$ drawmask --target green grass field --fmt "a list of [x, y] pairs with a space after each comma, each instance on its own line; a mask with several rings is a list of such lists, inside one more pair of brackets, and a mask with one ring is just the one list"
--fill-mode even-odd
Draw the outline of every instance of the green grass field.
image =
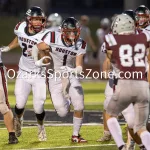
[[[88, 143], [84, 144], [72, 144], [70, 140], [72, 132], [72, 126], [48, 126], [46, 127], [47, 137], [48, 138], [46, 142], [39, 142], [37, 136], [37, 127], [27, 127], [23, 128], [23, 132], [21, 137], [19, 137], [19, 143], [15, 145], [8, 145], [7, 142], [8, 137], [7, 132], [3, 125], [1, 125], [0, 132], [0, 150], [7, 150], [14, 149], [18, 150], [27, 149], [51, 149], [55, 150], [56, 149], [61, 150], [59, 149], [68, 150], [115, 150], [117, 149], [115, 144], [114, 141], [107, 142], [101, 143], [103, 142], [96, 142], [97, 139], [103, 135], [103, 126], [96, 125], [92, 126], [82, 126], [81, 130], [81, 134], [84, 138], [88, 140]], [[83, 82], [82, 85], [84, 90], [85, 96], [85, 109], [88, 110], [103, 110], [104, 92], [106, 82]], [[12, 82], [8, 82], [9, 96], [9, 100], [12, 108], [15, 104], [14, 89], [14, 82], [10, 81]], [[51, 102], [49, 94], [47, 94], [47, 99], [45, 104], [45, 108], [48, 109], [53, 109], [52, 102]], [[32, 95], [30, 94], [27, 104], [26, 109], [31, 109], [32, 107]], [[126, 140], [125, 127], [126, 126], [122, 126], [124, 136], [124, 140]]]
[[[107, 82], [83, 82], [82, 85], [84, 90], [85, 98], [85, 110], [102, 110], [103, 108], [104, 95], [104, 91], [106, 83]], [[8, 96], [11, 107], [14, 107], [15, 105], [14, 88], [15, 86], [14, 81], [10, 82], [8, 82]], [[47, 99], [45, 103], [45, 109], [54, 109], [48, 92], [47, 93]], [[29, 96], [26, 108], [29, 109], [33, 108], [32, 101], [32, 94], [29, 95], [31, 96]]]

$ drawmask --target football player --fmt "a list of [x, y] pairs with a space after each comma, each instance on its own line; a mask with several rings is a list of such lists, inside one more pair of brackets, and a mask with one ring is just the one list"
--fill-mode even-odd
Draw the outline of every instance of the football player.
[[6, 71], [6, 69], [2, 62], [1, 53], [1, 48], [0, 50], [0, 111], [4, 118], [4, 122], [6, 127], [9, 134], [9, 138], [8, 143], [10, 144], [14, 144], [18, 143], [18, 140], [15, 135], [14, 124], [14, 119], [12, 111], [11, 111], [8, 99], [7, 86]]
[[56, 13], [53, 13], [52, 15], [51, 13], [47, 19], [47, 21], [46, 28], [52, 31], [59, 31], [60, 26], [62, 22], [62, 18], [60, 14]]
[[[142, 150], [146, 149], [145, 148], [141, 142], [141, 139], [137, 136], [138, 135], [133, 133], [133, 127], [134, 121], [133, 123], [134, 117], [134, 113], [133, 106], [132, 103], [129, 107], [122, 111], [122, 113], [128, 125], [128, 129], [130, 133], [135, 141], [133, 141], [129, 134], [128, 135], [127, 148], [130, 150], [134, 149], [135, 147], [135, 143], [136, 142], [140, 148]], [[104, 102], [103, 122], [104, 124], [104, 136], [96, 141], [107, 141], [111, 140], [111, 135], [106, 122], [107, 122], [107, 118], [110, 116], [106, 113], [106, 109], [109, 102], [110, 101], [113, 94], [113, 89], [117, 83], [117, 80], [112, 77], [110, 77], [105, 90], [105, 96], [106, 98]], [[110, 61], [108, 57], [106, 57], [106, 58], [103, 65], [103, 71], [107, 71], [105, 72], [111, 71], [110, 68], [113, 69], [113, 67], [111, 65]], [[129, 16], [134, 20], [135, 24], [137, 20], [135, 12], [132, 10], [127, 10], [122, 13]], [[102, 45], [102, 50], [104, 53], [106, 52], [105, 47], [105, 42], [103, 46]]]
[[[78, 21], [73, 17], [69, 17], [62, 22], [61, 27], [61, 32], [50, 32], [44, 36], [43, 41], [43, 42], [38, 44], [32, 48], [32, 56], [34, 57], [35, 61], [37, 61], [37, 57], [38, 51], [50, 49], [48, 48], [51, 47], [51, 51], [50, 53], [53, 60], [54, 68], [52, 76], [53, 77], [49, 76], [48, 81], [49, 79], [49, 88], [51, 95], [52, 101], [56, 111], [59, 116], [62, 117], [66, 116], [69, 110], [70, 100], [74, 108], [73, 123], [73, 132], [71, 140], [76, 143], [81, 143], [88, 142], [80, 136], [79, 132], [82, 125], [83, 117], [84, 101], [84, 97], [83, 90], [77, 76], [79, 74], [82, 72], [83, 64], [83, 57], [86, 52], [86, 42], [79, 38], [80, 34], [80, 26]], [[62, 76], [66, 73], [70, 73], [65, 76], [66, 77]], [[61, 77], [55, 78], [60, 75], [61, 72]]]
[[[150, 34], [150, 11], [146, 6], [142, 5], [140, 5], [135, 11], [136, 14], [139, 18], [139, 22], [138, 20], [137, 25], [140, 29], [148, 31]], [[149, 114], [147, 126], [148, 131], [150, 132], [150, 114]], [[150, 54], [148, 54], [148, 64], [150, 64]], [[148, 72], [148, 80], [150, 84], [150, 72]]]
[[[119, 74], [119, 78], [115, 91], [108, 104], [106, 111], [110, 116], [107, 121], [107, 125], [119, 149], [126, 149], [125, 143], [124, 143], [122, 138], [121, 129], [115, 117], [132, 103], [134, 104], [135, 119], [134, 120], [134, 133], [137, 133], [140, 137], [144, 146], [149, 150], [150, 149], [150, 145], [148, 141], [150, 140], [150, 135], [146, 128], [146, 124], [149, 111], [149, 98], [148, 85], [147, 78], [145, 74], [146, 70], [146, 60], [145, 62], [146, 52], [147, 48], [149, 48], [150, 34], [147, 33], [135, 34], [135, 23], [132, 18], [127, 15], [120, 14], [116, 17], [112, 24], [112, 34], [105, 36], [105, 44], [107, 51], [107, 55], [111, 62], [115, 68], [114, 70], [117, 75]], [[134, 72], [138, 72], [139, 71], [143, 74], [140, 76], [133, 76]], [[126, 77], [126, 73], [128, 74]]]
[[139, 28], [143, 29], [147, 27], [149, 25], [150, 21], [150, 11], [146, 6], [142, 5], [141, 5], [135, 9], [136, 16], [138, 17], [137, 26], [137, 28]]
[[41, 42], [43, 36], [48, 31], [44, 29], [46, 24], [46, 17], [43, 11], [40, 7], [34, 6], [29, 9], [26, 13], [26, 20], [17, 24], [14, 30], [14, 32], [17, 36], [8, 46], [3, 48], [1, 52], [6, 52], [18, 46], [19, 45], [22, 49], [22, 54], [19, 63], [19, 69], [15, 85], [15, 93], [16, 99], [15, 112], [16, 116], [15, 121], [16, 136], [19, 137], [21, 134], [22, 118], [27, 100], [29, 95], [32, 89], [33, 97], [33, 103], [34, 111], [36, 115], [38, 126], [38, 137], [39, 141], [46, 141], [46, 138], [47, 139], [43, 121], [45, 116], [44, 105], [44, 104], [46, 97], [46, 84], [45, 67], [42, 67], [36, 66], [31, 54], [32, 47], [38, 43]]

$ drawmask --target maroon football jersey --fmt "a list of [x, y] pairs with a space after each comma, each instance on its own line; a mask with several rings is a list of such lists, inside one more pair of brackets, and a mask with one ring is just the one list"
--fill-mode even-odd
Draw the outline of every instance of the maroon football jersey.
[[146, 51], [149, 46], [150, 37], [149, 33], [145, 32], [143, 33], [138, 34], [122, 35], [117, 35], [109, 34], [105, 36], [106, 51], [107, 50], [112, 50], [113, 52], [111, 60], [112, 63], [115, 67], [116, 68], [118, 77], [122, 79], [131, 79], [142, 80], [146, 80], [146, 57], [147, 53]]

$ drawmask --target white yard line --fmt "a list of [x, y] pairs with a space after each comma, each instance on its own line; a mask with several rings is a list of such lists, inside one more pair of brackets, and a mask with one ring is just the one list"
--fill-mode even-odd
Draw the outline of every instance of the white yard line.
[[24, 149], [18, 149], [21, 150], [49, 150], [58, 149], [62, 149], [75, 148], [81, 148], [88, 147], [86, 148], [91, 147], [105, 147], [110, 146], [114, 146], [117, 144], [104, 144], [100, 145], [89, 145], [75, 146], [70, 146], [58, 147], [44, 148], [38, 148]]

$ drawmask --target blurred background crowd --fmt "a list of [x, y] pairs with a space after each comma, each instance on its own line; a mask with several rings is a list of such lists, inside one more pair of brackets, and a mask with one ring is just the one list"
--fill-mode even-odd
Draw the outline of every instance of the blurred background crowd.
[[[119, 14], [128, 9], [133, 9], [133, 10], [142, 4], [150, 8], [150, 0], [64, 0], [66, 1], [58, 0], [0, 0], [0, 46], [7, 46], [15, 36], [13, 30], [15, 26], [24, 16], [27, 9], [33, 6], [40, 6], [44, 10], [49, 20], [50, 14], [54, 14], [54, 17], [58, 18], [55, 13], [61, 17], [58, 24], [56, 23], [53, 25], [55, 26], [59, 25], [64, 18], [71, 16], [73, 16], [79, 20], [82, 28], [81, 32], [81, 36], [88, 44], [87, 53], [84, 59], [85, 68], [91, 68], [98, 71], [102, 68], [102, 63], [104, 59], [104, 54], [101, 53], [100, 50], [101, 45], [103, 42], [104, 35], [108, 33], [110, 28], [111, 23], [115, 15], [115, 14]], [[21, 49], [18, 49], [3, 55], [3, 60], [6, 66], [12, 67], [17, 66], [20, 57]]]

